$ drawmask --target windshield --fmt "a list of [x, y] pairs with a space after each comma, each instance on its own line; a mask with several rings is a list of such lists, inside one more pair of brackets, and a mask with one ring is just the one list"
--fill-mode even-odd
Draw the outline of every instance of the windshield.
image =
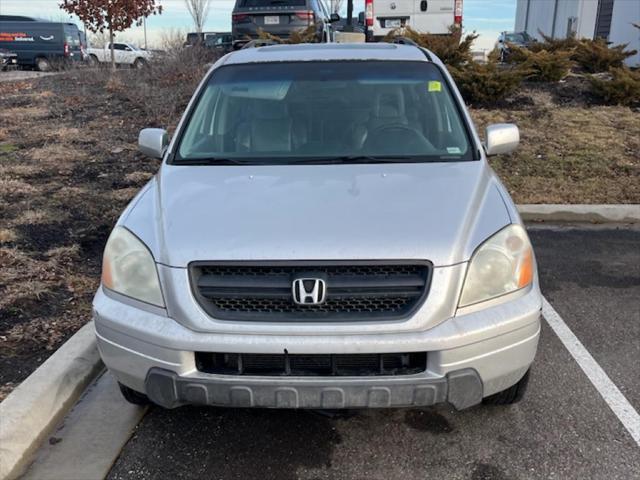
[[466, 130], [447, 85], [437, 67], [427, 62], [343, 61], [337, 62], [264, 63], [226, 66], [215, 71], [202, 93], [182, 135], [174, 163], [240, 161], [255, 164], [292, 163], [314, 160], [329, 162], [374, 161], [378, 159], [420, 161], [472, 160], [473, 156]]
[[506, 34], [506, 41], [512, 43], [525, 43], [527, 40], [524, 33], [513, 33], [511, 34]]

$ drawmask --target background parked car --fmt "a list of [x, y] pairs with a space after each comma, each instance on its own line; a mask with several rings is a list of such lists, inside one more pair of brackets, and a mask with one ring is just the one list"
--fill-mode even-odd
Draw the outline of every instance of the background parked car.
[[50, 70], [57, 64], [68, 64], [82, 60], [81, 42], [78, 27], [72, 23], [48, 22], [29, 17], [0, 15], [0, 47], [11, 50], [18, 55], [18, 65], [25, 67], [35, 67], [42, 71]]
[[463, 0], [365, 0], [365, 12], [368, 41], [379, 41], [386, 35], [395, 29], [409, 27], [418, 32], [436, 34], [448, 34], [453, 25], [461, 27], [462, 23], [462, 14]]
[[332, 37], [331, 14], [323, 0], [237, 0], [232, 13], [232, 33], [233, 41], [237, 43], [243, 43], [259, 37], [260, 30], [286, 39], [295, 31], [302, 32], [311, 26], [316, 25], [317, 41], [329, 41]]
[[222, 32], [224, 33], [207, 34], [205, 37], [205, 45], [206, 47], [214, 50], [221, 55], [231, 52], [233, 49], [233, 38], [231, 32]]
[[533, 43], [537, 41], [525, 32], [509, 32], [503, 31], [500, 35], [496, 44], [496, 47], [500, 53], [500, 60], [504, 62], [508, 58], [509, 52], [509, 45], [512, 45], [523, 48], [528, 48]]
[[[143, 50], [129, 43], [114, 43], [114, 49], [115, 63], [118, 65], [128, 65], [137, 68], [142, 68], [146, 66], [153, 55], [152, 51]], [[111, 63], [111, 44], [107, 44], [102, 48], [90, 48], [86, 50], [92, 63]]]
[[218, 35], [218, 32], [191, 32], [187, 34], [186, 40], [183, 46], [188, 47], [190, 46], [203, 45], [209, 37]]
[[18, 56], [14, 53], [4, 49], [0, 49], [0, 71], [9, 70], [7, 69], [17, 68], [17, 60]]

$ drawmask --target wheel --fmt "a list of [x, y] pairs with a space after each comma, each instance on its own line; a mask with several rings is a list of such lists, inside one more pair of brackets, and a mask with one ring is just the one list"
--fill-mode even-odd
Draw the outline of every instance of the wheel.
[[488, 405], [509, 405], [517, 403], [522, 400], [527, 389], [530, 373], [528, 369], [524, 376], [514, 385], [500, 392], [494, 394], [483, 399], [483, 404]]
[[149, 405], [151, 402], [147, 396], [128, 387], [118, 382], [119, 387], [122, 394], [126, 401], [132, 404], [139, 405]]
[[90, 67], [95, 67], [99, 65], [99, 61], [96, 55], [91, 54], [90, 56], [89, 54], [89, 60], [88, 62]]
[[133, 64], [133, 68], [137, 69], [141, 69], [147, 66], [148, 65], [146, 61], [144, 59], [140, 58], [139, 58], [135, 60]]
[[51, 70], [51, 64], [49, 60], [43, 57], [40, 57], [36, 59], [36, 66], [38, 70], [42, 72], [46, 72]]

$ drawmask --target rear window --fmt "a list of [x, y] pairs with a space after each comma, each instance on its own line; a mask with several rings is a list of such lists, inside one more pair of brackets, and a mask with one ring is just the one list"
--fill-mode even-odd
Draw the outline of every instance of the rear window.
[[522, 33], [517, 33], [513, 34], [506, 34], [506, 41], [509, 42], [519, 43], [523, 43], [527, 42], [525, 37]]
[[240, 7], [256, 7], [289, 6], [306, 6], [306, 0], [240, 0]]
[[65, 36], [65, 42], [73, 47], [79, 47], [81, 43], [80, 40], [80, 33], [78, 29], [66, 27], [64, 28]]
[[256, 164], [291, 163], [312, 159], [334, 163], [347, 162], [366, 157], [372, 161], [388, 159], [418, 161], [453, 161], [474, 159], [468, 133], [458, 107], [439, 69], [428, 62], [343, 61], [339, 62], [313, 62], [269, 63], [225, 66], [215, 71], [201, 94], [182, 136], [174, 162], [225, 161], [240, 160]]

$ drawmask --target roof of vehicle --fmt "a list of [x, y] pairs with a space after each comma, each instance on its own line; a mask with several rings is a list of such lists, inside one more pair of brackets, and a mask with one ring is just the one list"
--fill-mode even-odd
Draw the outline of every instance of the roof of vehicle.
[[429, 61], [425, 51], [414, 46], [384, 43], [370, 43], [348, 44], [327, 43], [319, 44], [275, 45], [255, 48], [241, 49], [225, 57], [224, 65], [263, 62], [306, 61], [355, 60], [382, 60]]

